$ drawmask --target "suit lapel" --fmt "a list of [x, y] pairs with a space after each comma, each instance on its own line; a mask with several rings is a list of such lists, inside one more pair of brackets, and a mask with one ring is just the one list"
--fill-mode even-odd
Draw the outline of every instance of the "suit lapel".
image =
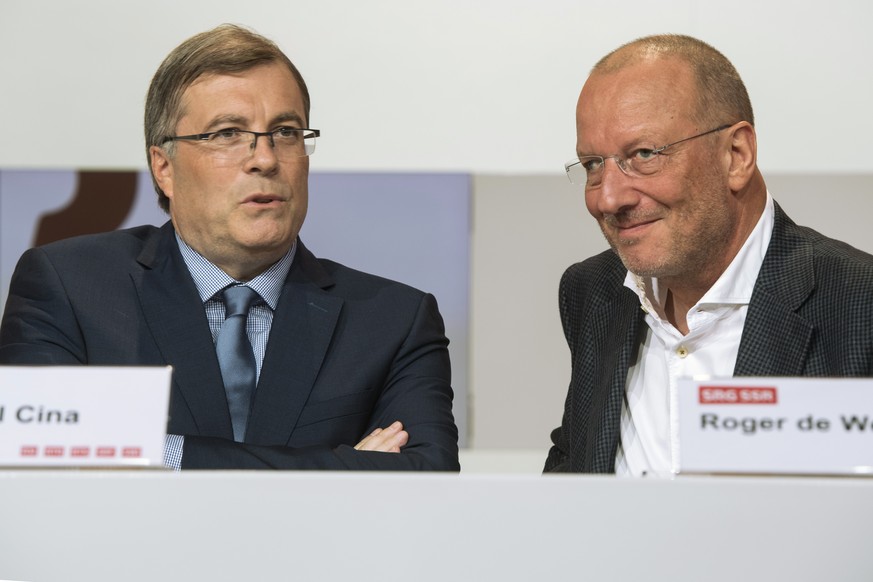
[[640, 324], [644, 316], [640, 308], [639, 300], [631, 290], [623, 287], [617, 291], [616, 298], [605, 306], [593, 327], [611, 330], [624, 330], [619, 333], [607, 333], [604, 337], [605, 341], [597, 342], [603, 348], [599, 356], [602, 362], [594, 381], [593, 412], [586, 441], [587, 447], [585, 458], [591, 460], [591, 466], [585, 469], [596, 472], [612, 472], [614, 465], [620, 429], [621, 408], [625, 393], [628, 368], [633, 363], [638, 346]]
[[147, 241], [138, 259], [145, 269], [133, 277], [147, 325], [164, 359], [173, 366], [174, 383], [194, 419], [200, 434], [232, 439], [232, 426], [216, 355], [205, 313], [195, 285], [179, 252], [171, 224], [167, 223]]
[[815, 327], [796, 312], [814, 289], [814, 276], [811, 244], [799, 232], [796, 226], [776, 204], [775, 209], [774, 230], [752, 295], [740, 344], [734, 372], [735, 376], [765, 375], [770, 376], [789, 376], [802, 375]]
[[327, 352], [343, 305], [343, 299], [325, 293], [324, 289], [333, 285], [332, 279], [302, 243], [298, 241], [298, 250], [284, 286], [274, 317], [246, 436], [246, 442], [257, 444], [288, 443], [301, 412], [307, 401]]

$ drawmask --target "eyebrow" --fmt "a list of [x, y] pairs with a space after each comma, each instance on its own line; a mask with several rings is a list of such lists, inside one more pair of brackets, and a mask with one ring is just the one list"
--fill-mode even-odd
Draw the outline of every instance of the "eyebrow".
[[[205, 133], [216, 129], [221, 126], [228, 125], [238, 125], [244, 127], [248, 125], [248, 120], [244, 117], [233, 114], [223, 114], [215, 117], [210, 121], [204, 129]], [[303, 128], [305, 125], [300, 115], [293, 111], [283, 112], [275, 116], [268, 125], [271, 127], [284, 124], [291, 124]]]
[[[660, 145], [652, 139], [638, 137], [628, 142], [622, 149], [624, 150], [612, 155], [625, 155], [634, 150], [641, 149], [658, 149], [662, 144]], [[576, 151], [577, 157], [608, 157], [606, 154]]]

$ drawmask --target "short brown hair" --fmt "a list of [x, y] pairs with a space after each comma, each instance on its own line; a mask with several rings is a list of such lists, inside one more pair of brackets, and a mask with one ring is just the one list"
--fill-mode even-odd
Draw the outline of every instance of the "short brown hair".
[[697, 111], [693, 113], [697, 122], [712, 125], [745, 121], [754, 126], [754, 115], [746, 87], [732, 63], [719, 51], [703, 41], [686, 35], [665, 34], [645, 37], [627, 43], [603, 57], [592, 69], [592, 73], [600, 72], [605, 73], [615, 71], [644, 58], [657, 57], [678, 58], [690, 65], [695, 76], [698, 92], [696, 99]]
[[[243, 72], [259, 65], [277, 62], [286, 65], [297, 82], [302, 95], [307, 124], [310, 110], [310, 97], [304, 80], [296, 67], [274, 42], [246, 28], [237, 25], [223, 24], [213, 29], [193, 36], [174, 49], [164, 60], [153, 77], [147, 94], [144, 119], [146, 153], [148, 163], [151, 168], [149, 148], [153, 146], [162, 146], [166, 137], [172, 135], [179, 120], [182, 116], [182, 95], [191, 84], [204, 74], [222, 74]], [[165, 211], [169, 211], [169, 200], [152, 177], [160, 207]], [[165, 149], [172, 155], [172, 142]]]

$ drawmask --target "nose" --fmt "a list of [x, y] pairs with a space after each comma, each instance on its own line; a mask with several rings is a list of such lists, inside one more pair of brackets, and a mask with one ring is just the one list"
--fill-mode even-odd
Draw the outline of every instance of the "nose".
[[271, 173], [275, 171], [279, 165], [272, 134], [254, 134], [251, 149], [251, 155], [247, 158], [246, 165], [247, 170], [256, 172]]
[[614, 158], [606, 158], [614, 163], [610, 164], [607, 160], [604, 165], [600, 183], [597, 187], [587, 190], [586, 195], [587, 204], [590, 212], [596, 216], [601, 216], [607, 214], [616, 214], [634, 206], [639, 202], [639, 193], [631, 186], [632, 179], [622, 169], [618, 160]]
[[252, 150], [256, 150], [259, 138], [263, 137], [268, 140], [270, 149], [275, 147], [274, 137], [272, 133], [266, 132], [268, 133], [252, 133], [253, 139], [251, 147]]

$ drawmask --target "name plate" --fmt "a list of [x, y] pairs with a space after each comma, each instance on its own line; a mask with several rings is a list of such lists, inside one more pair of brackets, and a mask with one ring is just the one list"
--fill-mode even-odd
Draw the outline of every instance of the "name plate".
[[873, 474], [873, 379], [835, 378], [733, 378], [721, 380], [679, 380], [678, 390], [680, 473], [799, 474], [847, 475]]
[[0, 366], [0, 466], [28, 467], [87, 466], [163, 466], [163, 450], [167, 424], [171, 375], [171, 367], [106, 367], [84, 366], [71, 367], [49, 366], [32, 367]]

